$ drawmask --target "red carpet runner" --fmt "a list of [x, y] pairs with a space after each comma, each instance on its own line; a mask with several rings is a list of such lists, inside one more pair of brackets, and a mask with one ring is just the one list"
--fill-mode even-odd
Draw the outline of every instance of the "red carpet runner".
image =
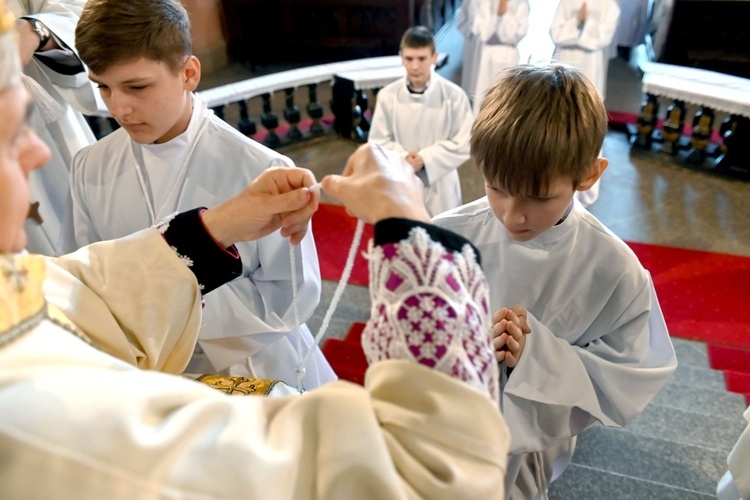
[[[748, 298], [750, 294], [750, 258], [746, 257], [639, 243], [627, 242], [651, 274], [671, 336], [700, 341], [707, 344], [711, 366], [724, 371], [728, 390], [744, 394], [750, 405], [750, 310]], [[313, 228], [323, 279], [337, 281], [341, 275], [356, 223], [340, 206], [323, 204], [313, 218]], [[363, 325], [355, 323], [344, 340], [329, 339], [323, 346], [323, 351], [341, 378], [361, 383], [367, 365], [360, 346], [359, 334]], [[372, 234], [372, 229], [369, 225], [365, 232], [349, 284], [367, 285], [367, 264], [361, 254]]]

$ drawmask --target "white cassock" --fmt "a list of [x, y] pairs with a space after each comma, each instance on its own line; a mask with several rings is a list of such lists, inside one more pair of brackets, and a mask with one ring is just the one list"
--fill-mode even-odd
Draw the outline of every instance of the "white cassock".
[[[124, 129], [119, 129], [77, 155], [70, 174], [71, 200], [63, 231], [65, 251], [70, 251], [93, 242], [123, 237], [153, 224], [147, 198], [159, 221], [171, 212], [214, 206], [240, 192], [270, 166], [292, 166], [291, 160], [247, 138], [215, 116], [198, 96], [193, 96], [194, 109], [187, 132], [164, 144], [138, 145], [132, 141]], [[207, 294], [199, 345], [212, 366], [192, 365], [187, 370], [199, 372], [228, 370], [230, 374], [282, 380], [291, 386], [297, 386], [296, 368], [300, 360], [297, 350], [289, 243], [276, 232], [257, 241], [237, 245], [244, 265], [243, 276], [224, 287]], [[303, 354], [310, 348], [314, 339], [304, 322], [310, 318], [319, 302], [321, 286], [319, 266], [311, 230], [295, 250], [297, 293], [301, 326]], [[306, 365], [305, 388], [310, 389], [337, 378], [318, 349]], [[198, 138], [192, 157], [185, 163], [189, 150]], [[182, 165], [187, 165], [182, 180], [178, 178]], [[136, 162], [140, 165], [143, 181], [139, 179]]]
[[470, 101], [475, 101], [474, 90], [476, 86], [476, 78], [479, 67], [479, 60], [481, 53], [481, 41], [479, 37], [479, 24], [480, 20], [476, 14], [476, 7], [480, 0], [464, 0], [461, 5], [456, 26], [458, 30], [464, 37], [464, 43], [462, 51], [461, 82], [461, 86], [469, 97]]
[[717, 494], [718, 500], [737, 500], [750, 498], [750, 467], [750, 407], [748, 407], [744, 413], [744, 417], [748, 424], [730, 453], [727, 460], [728, 468], [727, 472], [720, 481], [717, 487]]
[[502, 16], [497, 15], [499, 0], [476, 0], [477, 22], [479, 26], [480, 54], [478, 69], [474, 90], [474, 115], [478, 114], [480, 104], [487, 89], [502, 69], [519, 64], [519, 54], [517, 46], [520, 41], [528, 32], [529, 20], [529, 5], [527, 0], [509, 0], [507, 12]]
[[[21, 295], [16, 284], [0, 272], [0, 336], [0, 444], [3, 460], [0, 483], [3, 498], [73, 498], [77, 500], [171, 498], [351, 499], [361, 497], [389, 499], [422, 498], [495, 498], [501, 496], [509, 436], [501, 414], [487, 396], [466, 383], [408, 361], [390, 360], [374, 363], [367, 371], [364, 387], [339, 380], [297, 397], [230, 396], [195, 381], [155, 371], [184, 367], [192, 352], [201, 318], [201, 294], [195, 277], [152, 228], [120, 241], [97, 244], [47, 264], [43, 298], [39, 273], [33, 269]], [[35, 313], [45, 298], [57, 306], [99, 346], [107, 345], [117, 358], [88, 345], [64, 327]], [[440, 278], [421, 285], [440, 294]], [[46, 266], [38, 256], [24, 256], [35, 261], [37, 268]]]
[[435, 224], [463, 235], [475, 244], [482, 256], [482, 265], [490, 286], [490, 301], [492, 311], [519, 304], [527, 308], [530, 331], [519, 362], [503, 385], [501, 404], [512, 438], [505, 492], [517, 498], [532, 498], [538, 492], [533, 459], [541, 458], [547, 483], [559, 476], [571, 459], [577, 434], [597, 423], [609, 426], [623, 426], [640, 413], [666, 383], [676, 368], [677, 362], [649, 274], [626, 244], [605, 227], [576, 201], [565, 221], [524, 244], [512, 241], [485, 197], [436, 218]]
[[75, 27], [86, 0], [61, 1], [57, 0], [7, 0], [7, 5], [16, 17], [30, 17], [38, 19], [50, 29], [61, 48], [38, 54], [24, 67], [24, 73], [38, 83], [64, 110], [62, 115], [49, 118], [45, 124], [41, 122], [41, 116], [34, 118], [31, 124], [37, 134], [50, 149], [51, 158], [44, 168], [36, 170], [29, 175], [31, 202], [39, 202], [39, 213], [43, 221], [41, 226], [32, 220], [26, 220], [25, 229], [28, 239], [27, 247], [30, 252], [53, 256], [61, 253], [58, 247], [63, 214], [68, 193], [69, 172], [73, 157], [80, 149], [95, 142], [95, 138], [82, 114], [94, 114], [105, 110], [102, 102], [96, 100], [96, 93], [74, 47], [74, 35]]
[[460, 182], [457, 169], [469, 159], [469, 141], [473, 117], [467, 94], [459, 87], [433, 71], [427, 89], [423, 94], [409, 93], [406, 77], [391, 83], [378, 92], [368, 138], [369, 142], [380, 144], [405, 156], [409, 152], [417, 152], [424, 160], [425, 168], [418, 174], [425, 184], [425, 205], [431, 216], [461, 205], [462, 201]]
[[[612, 42], [619, 22], [620, 10], [616, 0], [560, 0], [551, 24], [550, 33], [551, 38], [556, 47], [553, 57], [554, 60], [569, 64], [583, 71], [586, 76], [596, 85], [603, 97], [606, 95], [607, 70], [609, 55], [608, 49]], [[586, 3], [588, 12], [586, 22], [579, 29], [578, 18], [578, 13], [582, 3]]]

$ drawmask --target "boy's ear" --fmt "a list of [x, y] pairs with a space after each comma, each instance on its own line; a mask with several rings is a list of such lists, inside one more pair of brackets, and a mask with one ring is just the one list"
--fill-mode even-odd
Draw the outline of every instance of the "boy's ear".
[[199, 59], [191, 54], [186, 60], [183, 66], [184, 84], [184, 88], [192, 92], [196, 90], [200, 81], [201, 73], [201, 65]]
[[589, 172], [586, 176], [578, 185], [576, 189], [578, 191], [584, 191], [590, 189], [599, 179], [608, 166], [608, 159], [600, 157], [596, 159], [593, 166]]

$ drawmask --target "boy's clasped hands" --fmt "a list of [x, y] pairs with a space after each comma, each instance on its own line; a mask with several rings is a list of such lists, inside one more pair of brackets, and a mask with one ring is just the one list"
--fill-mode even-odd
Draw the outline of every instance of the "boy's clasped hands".
[[496, 311], [492, 317], [492, 329], [493, 347], [497, 361], [505, 363], [508, 368], [514, 368], [519, 361], [525, 346], [525, 336], [531, 332], [526, 320], [527, 312], [523, 306], [516, 305], [511, 308], [504, 307]]

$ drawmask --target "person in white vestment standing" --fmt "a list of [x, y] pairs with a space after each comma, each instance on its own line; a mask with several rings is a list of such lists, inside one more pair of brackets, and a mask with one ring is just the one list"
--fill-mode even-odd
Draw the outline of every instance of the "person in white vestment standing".
[[[558, 62], [569, 64], [581, 70], [595, 85], [604, 99], [606, 95], [607, 72], [610, 55], [609, 49], [612, 43], [619, 23], [620, 9], [616, 0], [560, 0], [550, 27], [550, 35], [555, 47], [553, 59]], [[598, 181], [590, 190], [578, 192], [577, 197], [586, 208], [591, 205], [598, 199], [600, 186]]]
[[74, 28], [86, 0], [9, 0], [8, 7], [16, 19], [15, 26], [18, 34], [21, 60], [27, 78], [26, 83], [36, 104], [31, 123], [38, 135], [50, 149], [52, 155], [47, 168], [32, 173], [30, 178], [32, 207], [26, 225], [29, 251], [52, 256], [60, 254], [60, 234], [65, 204], [69, 189], [69, 174], [73, 156], [82, 148], [95, 142], [95, 138], [82, 113], [91, 114], [101, 111], [95, 97], [95, 91], [74, 48]]
[[373, 113], [368, 141], [401, 153], [425, 185], [425, 203], [431, 216], [461, 205], [462, 199], [458, 168], [469, 159], [469, 137], [473, 116], [467, 95], [460, 87], [434, 72], [437, 56], [433, 35], [426, 27], [416, 26], [408, 29], [402, 37], [399, 53], [407, 73], [405, 77], [389, 84], [378, 92], [376, 106]]
[[517, 45], [528, 32], [529, 20], [529, 7], [528, 0], [476, 0], [477, 5], [475, 6], [480, 43], [479, 48], [480, 54], [475, 84], [473, 91], [473, 103], [474, 115], [477, 115], [485, 91], [490, 85], [498, 73], [505, 68], [519, 63], [519, 54]]
[[573, 195], [591, 187], [609, 164], [599, 153], [607, 130], [607, 115], [600, 93], [579, 69], [557, 64], [544, 66], [523, 65], [505, 70], [488, 91], [472, 130], [471, 155], [484, 175], [486, 197], [432, 219], [437, 226], [462, 234], [479, 248], [489, 284], [496, 356], [501, 363], [501, 407], [511, 432], [512, 441], [506, 485], [507, 498], [530, 499], [545, 494], [548, 485], [564, 471], [570, 461], [578, 434], [593, 425], [624, 426], [643, 410], [669, 379], [678, 364], [649, 274], [628, 246], [588, 212]]
[[[83, 10], [76, 31], [77, 49], [109, 110], [122, 127], [75, 156], [70, 179], [71, 196], [64, 231], [64, 250], [71, 251], [93, 242], [117, 238], [153, 225], [174, 211], [213, 204], [236, 194], [262, 172], [273, 166], [292, 166], [291, 160], [244, 136], [217, 117], [194, 92], [201, 77], [200, 61], [193, 55], [188, 14], [178, 0], [90, 1]], [[242, 277], [207, 297], [199, 346], [201, 350], [187, 370], [196, 373], [214, 372], [282, 380], [291, 385], [298, 386], [298, 367], [304, 356], [314, 346], [313, 337], [304, 322], [311, 317], [319, 301], [321, 287], [319, 265], [311, 231], [294, 251], [296, 276], [292, 276], [292, 266], [288, 242], [277, 234], [237, 246], [244, 264]], [[318, 348], [304, 368], [302, 385], [309, 390], [337, 378]], [[298, 311], [296, 318], [292, 288], [296, 282]]]
[[[157, 371], [180, 373], [189, 360], [201, 327], [201, 296], [241, 273], [242, 263], [233, 244], [278, 232], [296, 245], [303, 241], [320, 198], [312, 172], [294, 167], [263, 170], [240, 194], [210, 209], [197, 208], [176, 215], [158, 228], [147, 228], [121, 239], [96, 243], [58, 259], [25, 253], [30, 174], [50, 159], [49, 150], [28, 125], [29, 96], [21, 82], [21, 68], [13, 21], [0, 0], [0, 223], [0, 451], [0, 497], [88, 499], [195, 498], [347, 499], [360, 497], [389, 498], [501, 498], [509, 436], [498, 406], [497, 370], [488, 335], [487, 285], [475, 249], [462, 237], [430, 225], [422, 201], [421, 183], [398, 155], [362, 148], [350, 159], [345, 176], [324, 179], [327, 192], [339, 198], [353, 214], [375, 224], [375, 242], [370, 246], [372, 314], [362, 342], [370, 362], [364, 387], [339, 380], [303, 395], [281, 398], [229, 396], [191, 379]], [[412, 355], [424, 332], [410, 322], [387, 314], [414, 302], [430, 301], [446, 320], [430, 329], [429, 342], [440, 357]], [[110, 352], [119, 345], [129, 358], [137, 355], [141, 369]], [[397, 287], [388, 276], [403, 278]]]
[[479, 63], [481, 43], [479, 36], [479, 23], [480, 19], [476, 14], [476, 8], [479, 3], [479, 0], [464, 0], [461, 4], [459, 14], [456, 25], [457, 29], [464, 39], [464, 44], [462, 49], [461, 72], [461, 86], [467, 94], [472, 103], [474, 100], [474, 92], [476, 85], [476, 78], [479, 67]]

